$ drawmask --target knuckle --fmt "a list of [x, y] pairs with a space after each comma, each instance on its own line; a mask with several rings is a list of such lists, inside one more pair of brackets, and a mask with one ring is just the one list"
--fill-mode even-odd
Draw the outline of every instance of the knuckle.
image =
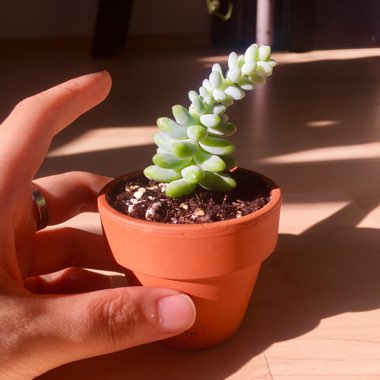
[[68, 180], [76, 183], [79, 188], [83, 191], [90, 192], [91, 188], [90, 183], [91, 185], [91, 180], [95, 179], [94, 178], [94, 174], [89, 172], [77, 170], [73, 171], [70, 171], [60, 174]]
[[132, 345], [137, 330], [139, 318], [138, 308], [134, 300], [124, 292], [120, 292], [116, 295], [111, 295], [98, 305], [97, 320], [98, 329], [103, 342], [108, 346], [118, 349], [125, 348]]
[[69, 177], [81, 178], [81, 177], [85, 172], [77, 170], [70, 170], [72, 171], [68, 171], [64, 173], [62, 173], [62, 176], [67, 176], [65, 177], [71, 178]]
[[14, 108], [14, 112], [18, 113], [20, 112], [24, 112], [30, 109], [32, 109], [42, 101], [42, 94], [40, 93], [26, 98], [18, 102]]

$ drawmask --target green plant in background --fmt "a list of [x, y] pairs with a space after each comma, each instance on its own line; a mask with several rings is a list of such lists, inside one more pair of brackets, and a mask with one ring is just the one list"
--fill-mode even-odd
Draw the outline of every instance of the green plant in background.
[[173, 119], [166, 117], [161, 117], [156, 121], [160, 131], [154, 135], [154, 141], [158, 148], [153, 158], [154, 165], [148, 166], [144, 171], [145, 176], [153, 180], [166, 183], [166, 193], [169, 197], [178, 198], [192, 193], [198, 185], [212, 191], [229, 191], [236, 187], [236, 182], [227, 172], [237, 165], [236, 160], [232, 157], [235, 147], [227, 138], [235, 133], [237, 129], [235, 125], [229, 121], [226, 111], [228, 107], [245, 96], [245, 90], [253, 90], [258, 85], [265, 83], [265, 77], [270, 76], [276, 63], [270, 56], [271, 52], [270, 46], [260, 46], [253, 44], [246, 50], [245, 54], [239, 56], [234, 52], [230, 53], [228, 60], [228, 69], [225, 76], [220, 65], [214, 63], [209, 78], [204, 80], [198, 92], [192, 90], [188, 94], [191, 104], [188, 109], [179, 104], [172, 107]]
[[228, 1], [228, 7], [225, 13], [224, 14], [220, 12], [221, 4], [220, 0], [206, 0], [206, 6], [209, 14], [217, 17], [223, 20], [223, 21], [227, 21], [231, 18], [233, 10], [233, 1], [231, 0]]

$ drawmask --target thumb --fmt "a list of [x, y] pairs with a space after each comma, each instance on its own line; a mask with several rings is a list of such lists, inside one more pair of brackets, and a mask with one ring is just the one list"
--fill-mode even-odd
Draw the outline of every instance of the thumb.
[[[190, 297], [184, 294], [167, 289], [140, 287], [121, 288], [104, 290], [76, 295], [62, 296], [35, 300], [43, 312], [33, 319], [35, 340], [39, 346], [38, 351], [42, 360], [49, 366], [47, 370], [69, 362], [124, 349], [130, 347], [174, 336], [190, 328], [195, 320], [195, 307]], [[41, 347], [41, 338], [45, 336], [46, 347]]]

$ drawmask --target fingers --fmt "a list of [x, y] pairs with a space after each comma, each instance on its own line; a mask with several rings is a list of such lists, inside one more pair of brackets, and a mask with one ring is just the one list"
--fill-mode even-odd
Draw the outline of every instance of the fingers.
[[[37, 276], [43, 274], [55, 272], [70, 267], [81, 267], [117, 271], [121, 270], [106, 249], [103, 237], [90, 232], [67, 227], [51, 230], [43, 230], [36, 235], [31, 252], [27, 249], [25, 254], [19, 257], [19, 264], [24, 277]], [[110, 178], [83, 172], [71, 172], [38, 179], [34, 182], [41, 191], [47, 202], [50, 225], [61, 223], [82, 212], [91, 211], [96, 211], [96, 201], [98, 193], [105, 184], [109, 182]]]
[[91, 271], [80, 268], [71, 268], [48, 275], [32, 277], [26, 278], [24, 282], [26, 289], [35, 294], [73, 294], [94, 291], [111, 288], [113, 284], [110, 276], [96, 272]]
[[[23, 350], [24, 360], [28, 360], [29, 351], [34, 352], [30, 360], [34, 360], [34, 364], [42, 359], [50, 368], [69, 362], [116, 351], [150, 342], [167, 338], [178, 334], [190, 328], [195, 320], [195, 306], [189, 297], [168, 289], [160, 289], [141, 287], [132, 287], [106, 290], [78, 295], [63, 296], [45, 299], [34, 299], [32, 306], [34, 311], [29, 313], [31, 321], [22, 321], [28, 325], [28, 342]], [[42, 337], [48, 337], [44, 349], [41, 343]], [[36, 351], [36, 345], [40, 346], [40, 351]], [[35, 352], [40, 356], [35, 358]]]
[[63, 269], [71, 267], [80, 267], [122, 272], [122, 268], [117, 264], [107, 249], [104, 240], [103, 236], [79, 229], [65, 227], [60, 229], [41, 231], [37, 234], [31, 251], [24, 257], [19, 257], [21, 271], [24, 277], [29, 277], [56, 272]]
[[49, 221], [49, 225], [59, 224], [82, 212], [91, 212], [97, 210], [96, 201], [99, 192], [111, 178], [84, 172], [69, 172], [62, 174], [41, 178], [34, 181], [44, 196], [48, 205]]
[[8, 177], [12, 174], [14, 176], [14, 167], [21, 168], [19, 176], [23, 179], [27, 175], [31, 181], [45, 157], [53, 137], [60, 131], [84, 113], [105, 99], [111, 89], [111, 77], [106, 71], [75, 78], [41, 93], [24, 100], [17, 105], [10, 115], [3, 123], [0, 129], [0, 153], [1, 175]]

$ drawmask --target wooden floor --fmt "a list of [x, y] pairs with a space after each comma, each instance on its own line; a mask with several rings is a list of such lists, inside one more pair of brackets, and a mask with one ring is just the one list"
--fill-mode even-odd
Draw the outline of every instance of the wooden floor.
[[[244, 323], [236, 336], [225, 344], [210, 350], [196, 352], [173, 350], [158, 343], [66, 365], [42, 376], [44, 380], [77, 379], [210, 380], [233, 379], [237, 380], [380, 379], [380, 49], [321, 51], [299, 54], [277, 53], [278, 66], [265, 87], [260, 88], [232, 107], [228, 116], [240, 127], [235, 138], [240, 165], [260, 171], [273, 178], [282, 188], [284, 198], [278, 246], [275, 253], [264, 263]], [[115, 176], [148, 165], [154, 149], [151, 140], [157, 116], [170, 116], [171, 105], [185, 103], [188, 90], [198, 88], [213, 62], [226, 62], [226, 55], [204, 51], [178, 54], [127, 54], [109, 61], [92, 61], [85, 52], [30, 55], [6, 55], [0, 62], [1, 109], [3, 117], [17, 100], [72, 76], [108, 67], [114, 79], [113, 91], [105, 103], [79, 120], [57, 137], [39, 175], [47, 175], [68, 170], [87, 170]], [[98, 230], [99, 226], [96, 216], [86, 214], [71, 223]]]

